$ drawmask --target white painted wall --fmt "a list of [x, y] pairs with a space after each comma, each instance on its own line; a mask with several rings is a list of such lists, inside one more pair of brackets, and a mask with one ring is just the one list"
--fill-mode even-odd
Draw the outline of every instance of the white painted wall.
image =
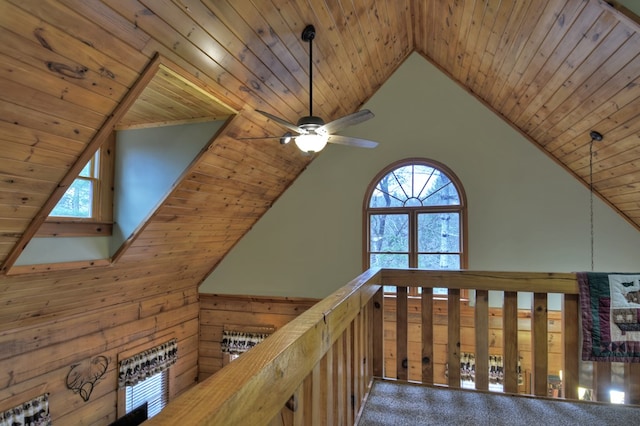
[[[362, 209], [364, 192], [375, 175], [389, 163], [409, 157], [424, 157], [439, 161], [450, 167], [463, 182], [469, 206], [469, 268], [479, 270], [555, 271], [566, 272], [590, 269], [589, 193], [585, 187], [499, 118], [420, 56], [413, 53], [366, 105], [377, 115], [374, 119], [349, 129], [343, 133], [379, 141], [378, 149], [369, 150], [330, 145], [307, 169], [201, 285], [200, 292], [208, 293], [245, 294], [323, 298], [359, 274], [362, 267]], [[640, 233], [596, 198], [595, 207], [595, 269], [603, 271], [639, 271]]]
[[211, 138], [223, 125], [224, 121], [199, 123], [143, 129], [125, 130], [118, 132], [116, 142], [115, 172], [114, 179], [114, 224], [110, 247], [112, 255], [140, 224], [150, 215], [169, 192], [177, 180]]

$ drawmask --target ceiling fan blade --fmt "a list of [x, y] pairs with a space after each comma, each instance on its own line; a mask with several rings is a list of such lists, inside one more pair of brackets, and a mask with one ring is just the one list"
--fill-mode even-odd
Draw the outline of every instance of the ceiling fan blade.
[[259, 110], [255, 110], [259, 113], [265, 116], [284, 127], [291, 130], [296, 132], [297, 133], [304, 133], [304, 131], [297, 126], [267, 112]]
[[280, 144], [285, 145], [291, 142], [294, 138], [294, 137], [290, 132], [286, 132], [284, 135], [280, 136], [269, 136], [253, 137], [237, 138], [237, 140], [262, 140], [279, 139], [280, 143]]
[[349, 126], [355, 125], [370, 119], [374, 117], [374, 114], [369, 110], [365, 109], [342, 117], [325, 124], [321, 128], [329, 134], [335, 133]]
[[333, 143], [343, 145], [364, 148], [375, 148], [379, 143], [369, 140], [339, 135], [330, 135], [328, 141], [329, 143]]
[[237, 137], [234, 139], [239, 140], [265, 140], [276, 139], [280, 139], [283, 137], [281, 136], [263, 136], [261, 137]]

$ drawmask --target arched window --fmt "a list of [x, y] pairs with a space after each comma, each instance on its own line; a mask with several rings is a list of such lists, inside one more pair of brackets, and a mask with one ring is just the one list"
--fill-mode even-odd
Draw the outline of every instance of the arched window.
[[462, 186], [454, 173], [442, 164], [428, 159], [411, 158], [391, 164], [379, 173], [368, 187], [364, 203], [364, 267], [443, 269], [463, 269], [467, 267], [466, 238], [466, 199]]

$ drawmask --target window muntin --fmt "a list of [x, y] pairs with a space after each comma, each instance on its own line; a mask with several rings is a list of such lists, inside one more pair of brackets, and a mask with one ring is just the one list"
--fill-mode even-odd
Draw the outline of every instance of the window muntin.
[[440, 170], [426, 164], [410, 164], [395, 169], [383, 176], [378, 182], [370, 198], [369, 208], [415, 207], [426, 206], [461, 205], [460, 197], [455, 186], [449, 177]]
[[[430, 160], [422, 159], [409, 159], [390, 165], [377, 176], [370, 186], [365, 199], [365, 222], [366, 226], [364, 267], [443, 269], [460, 269], [466, 267], [465, 218], [466, 207], [464, 193], [458, 179], [446, 166]], [[435, 294], [446, 294], [446, 289], [434, 289]]]

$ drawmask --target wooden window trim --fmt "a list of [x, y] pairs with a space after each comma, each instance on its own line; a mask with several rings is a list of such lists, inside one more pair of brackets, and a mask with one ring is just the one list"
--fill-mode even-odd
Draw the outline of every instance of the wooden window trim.
[[[468, 219], [466, 194], [460, 180], [454, 172], [444, 164], [431, 159], [414, 157], [397, 161], [388, 165], [377, 174], [368, 185], [363, 202], [362, 266], [364, 271], [370, 267], [370, 248], [369, 244], [370, 226], [370, 216], [377, 214], [406, 214], [410, 221], [417, 221], [417, 216], [421, 213], [447, 212], [458, 213], [460, 217], [460, 269], [468, 269], [468, 260], [467, 223]], [[385, 208], [369, 207], [372, 195], [379, 181], [390, 172], [399, 168], [410, 165], [423, 165], [437, 169], [444, 173], [451, 181], [457, 190], [460, 200], [460, 205], [444, 206], [393, 207]], [[417, 265], [417, 235], [411, 234], [409, 238], [409, 265]], [[419, 297], [417, 286], [416, 288], [409, 288], [408, 296]], [[469, 295], [467, 290], [462, 290], [461, 299], [468, 299]], [[434, 295], [435, 298], [446, 298], [446, 295]]]

